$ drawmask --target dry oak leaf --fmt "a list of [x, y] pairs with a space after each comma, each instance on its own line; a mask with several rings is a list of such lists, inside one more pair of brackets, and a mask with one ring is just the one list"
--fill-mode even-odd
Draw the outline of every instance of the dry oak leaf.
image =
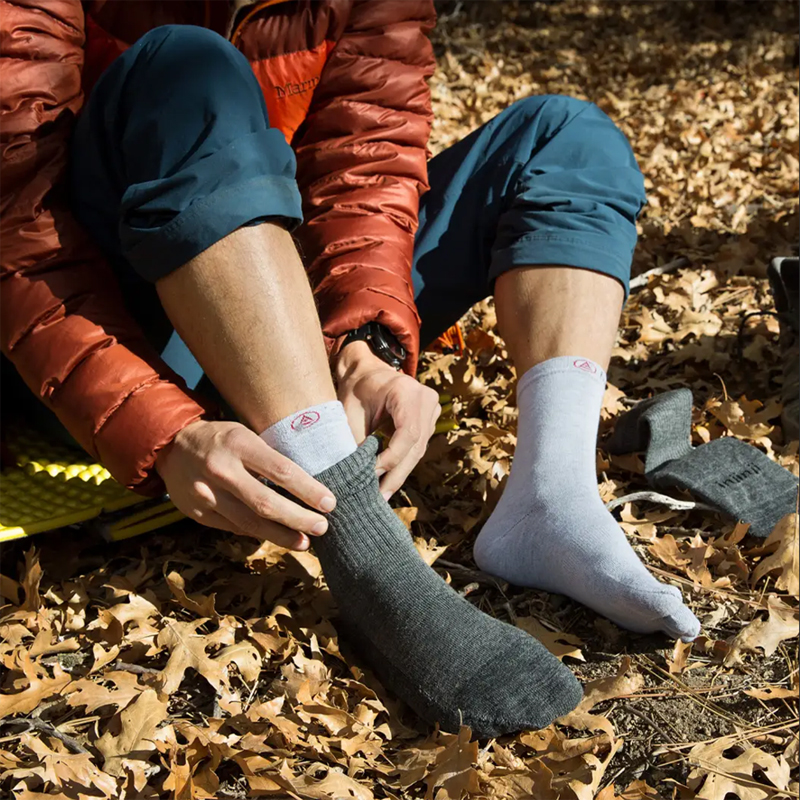
[[374, 794], [367, 786], [344, 774], [330, 769], [327, 775], [321, 780], [309, 775], [304, 775], [294, 778], [290, 781], [291, 788], [301, 797], [313, 800], [347, 800], [351, 797], [355, 800], [374, 800]]
[[427, 788], [424, 800], [460, 800], [465, 795], [473, 794], [479, 791], [478, 773], [473, 765], [478, 761], [478, 741], [471, 742], [472, 733], [470, 727], [462, 726], [457, 735], [443, 735], [442, 741], [450, 741], [445, 749], [438, 755], [433, 769], [425, 780]]
[[798, 619], [798, 609], [790, 607], [784, 603], [775, 595], [769, 595], [768, 600], [769, 613], [766, 619], [759, 618], [750, 623], [737, 634], [730, 643], [730, 648], [724, 660], [725, 666], [730, 666], [741, 662], [742, 654], [748, 652], [756, 652], [757, 648], [761, 648], [767, 656], [772, 655], [782, 641], [798, 637], [800, 630], [800, 623]]
[[208, 621], [206, 618], [187, 622], [179, 622], [171, 619], [166, 627], [158, 634], [157, 644], [170, 650], [170, 657], [160, 676], [160, 689], [165, 695], [170, 695], [178, 689], [183, 679], [186, 669], [190, 667], [207, 680], [210, 685], [219, 692], [224, 683], [224, 667], [222, 663], [209, 657], [205, 651], [207, 640], [205, 636], [197, 633], [197, 629]]
[[673, 649], [671, 657], [668, 660], [668, 670], [670, 674], [679, 675], [683, 672], [687, 665], [688, 659], [693, 647], [693, 642], [684, 643], [680, 640], [677, 640]]
[[161, 699], [153, 689], [147, 687], [119, 716], [119, 734], [114, 736], [109, 729], [97, 740], [96, 746], [104, 758], [104, 770], [111, 775], [119, 776], [125, 773], [124, 760], [129, 759], [136, 759], [156, 749], [153, 738], [158, 727], [167, 717], [167, 699]]
[[213, 593], [207, 596], [200, 594], [196, 594], [192, 596], [187, 595], [185, 589], [186, 584], [184, 579], [178, 572], [172, 571], [166, 577], [166, 581], [175, 598], [182, 607], [196, 614], [201, 617], [214, 618], [218, 617], [215, 607], [215, 599], [216, 595]]
[[93, 713], [100, 708], [111, 705], [118, 709], [123, 709], [147, 687], [141, 684], [135, 674], [125, 671], [113, 671], [103, 675], [102, 680], [111, 682], [115, 688], [111, 689], [89, 679], [81, 679], [75, 682], [67, 699], [68, 704], [73, 707], [85, 707], [88, 713]]
[[596, 705], [607, 700], [626, 696], [638, 692], [644, 685], [644, 677], [639, 673], [631, 671], [631, 659], [625, 655], [622, 660], [616, 676], [592, 681], [585, 686], [583, 699], [573, 711], [557, 720], [559, 724], [581, 730], [601, 730], [608, 734], [613, 743], [615, 737], [614, 730], [609, 720], [605, 717], [589, 713]]
[[797, 513], [792, 513], [782, 518], [778, 523], [764, 543], [763, 549], [777, 544], [776, 551], [762, 560], [756, 567], [750, 580], [754, 584], [764, 576], [774, 572], [778, 573], [775, 582], [776, 588], [795, 597], [800, 596], [800, 571], [798, 567], [798, 555], [800, 551], [800, 536], [798, 532], [798, 524], [799, 518]]
[[606, 786], [597, 796], [596, 800], [664, 800], [657, 790], [649, 785], [644, 780], [635, 780], [619, 794], [616, 793], [613, 785]]
[[25, 562], [24, 573], [21, 584], [25, 594], [25, 598], [19, 609], [29, 611], [36, 611], [41, 607], [42, 603], [39, 591], [40, 584], [43, 573], [39, 560], [39, 555], [35, 547], [33, 547], [25, 553]]
[[[88, 753], [77, 754], [52, 750], [39, 737], [26, 733], [20, 737], [20, 744], [34, 753], [38, 762], [21, 768], [8, 770], [3, 773], [3, 778], [14, 777], [24, 778], [34, 777], [39, 778], [46, 788], [54, 788], [62, 792], [69, 789], [70, 795], [60, 794], [59, 797], [72, 797], [76, 786], [85, 789], [96, 797], [96, 790], [100, 791], [105, 798], [116, 797], [117, 783], [113, 777], [99, 770], [91, 761], [92, 756]], [[47, 794], [42, 797], [55, 797]]]
[[72, 682], [72, 678], [68, 673], [64, 672], [58, 663], [54, 664], [52, 678], [48, 675], [43, 667], [33, 662], [28, 651], [20, 651], [17, 655], [17, 664], [23, 673], [28, 682], [28, 687], [20, 692], [0, 696], [0, 719], [13, 714], [28, 713], [37, 707], [41, 702], [54, 695], [59, 693]]
[[768, 452], [772, 452], [772, 445], [769, 435], [774, 429], [773, 425], [769, 424], [767, 420], [776, 416], [778, 412], [777, 406], [770, 404], [765, 408], [757, 401], [749, 401], [743, 394], [738, 401], [727, 399], [723, 401], [712, 399], [705, 404], [705, 409], [720, 421], [734, 437], [748, 441], [762, 443], [766, 448]]
[[251, 642], [242, 641], [223, 648], [214, 658], [214, 661], [226, 667], [232, 663], [236, 665], [242, 678], [249, 683], [254, 682], [260, 675], [262, 664], [262, 657], [259, 651]]
[[448, 545], [438, 545], [435, 539], [426, 540], [424, 537], [414, 537], [414, 545], [422, 559], [428, 566], [432, 566], [435, 561], [447, 550]]
[[580, 661], [586, 661], [580, 648], [583, 643], [577, 636], [562, 632], [552, 631], [544, 626], [535, 617], [519, 617], [516, 621], [516, 627], [520, 628], [537, 639], [554, 655], [561, 660], [566, 657], [570, 657]]
[[768, 685], [761, 688], [744, 690], [744, 694], [751, 696], [758, 699], [767, 701], [772, 700], [784, 699], [791, 697], [797, 699], [798, 695], [797, 689]]
[[[776, 796], [776, 788], [783, 794], [788, 789], [790, 774], [789, 764], [782, 757], [778, 758], [757, 748], [751, 748], [734, 757], [728, 757], [724, 754], [736, 743], [729, 738], [715, 740], [710, 744], [698, 744], [689, 752], [688, 759], [693, 768], [688, 777], [688, 785], [695, 793], [696, 800], [723, 800], [731, 794], [742, 800], [765, 800]], [[763, 784], [753, 774], [757, 769], [772, 785]]]
[[606, 757], [602, 760], [591, 754], [584, 755], [585, 769], [589, 769], [589, 782], [580, 780], [581, 774], [569, 781], [568, 785], [578, 800], [594, 800], [599, 786], [613, 757], [623, 745], [623, 739], [618, 739], [612, 746]]
[[444, 746], [441, 742], [441, 734], [436, 732], [418, 746], [408, 747], [398, 750], [392, 759], [400, 788], [405, 789], [423, 779], [430, 766], [435, 763], [439, 754], [444, 750]]

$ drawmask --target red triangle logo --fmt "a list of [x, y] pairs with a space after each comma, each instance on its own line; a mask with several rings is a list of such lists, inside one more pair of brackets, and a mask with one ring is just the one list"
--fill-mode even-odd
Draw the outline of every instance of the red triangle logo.
[[295, 431], [306, 429], [316, 423], [320, 418], [320, 414], [315, 411], [307, 411], [301, 413], [293, 419], [290, 426]]
[[583, 371], [591, 374], [595, 374], [597, 370], [595, 366], [592, 363], [585, 359], [578, 359], [573, 362], [573, 364], [575, 367]]

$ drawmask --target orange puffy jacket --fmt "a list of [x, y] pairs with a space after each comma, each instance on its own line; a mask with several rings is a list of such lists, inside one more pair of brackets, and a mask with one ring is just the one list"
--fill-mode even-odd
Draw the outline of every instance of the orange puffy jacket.
[[298, 234], [330, 348], [344, 332], [376, 319], [397, 334], [409, 353], [404, 369], [413, 374], [416, 367], [419, 327], [410, 275], [420, 193], [427, 189], [427, 143], [432, 119], [427, 81], [435, 65], [427, 33], [435, 22], [431, 0], [271, 0], [249, 3], [220, 0], [108, 0], [82, 4], [76, 0], [0, 0], [2, 199], [0, 231], [2, 349], [35, 394], [47, 404], [81, 445], [104, 463], [120, 482], [145, 494], [164, 491], [153, 464], [157, 453], [185, 425], [214, 412], [160, 360], [126, 310], [109, 266], [71, 216], [62, 190], [70, 131], [90, 88], [111, 60], [150, 29], [165, 24], [206, 25], [229, 38], [249, 60], [263, 90], [272, 126], [280, 128], [296, 152], [305, 220]]

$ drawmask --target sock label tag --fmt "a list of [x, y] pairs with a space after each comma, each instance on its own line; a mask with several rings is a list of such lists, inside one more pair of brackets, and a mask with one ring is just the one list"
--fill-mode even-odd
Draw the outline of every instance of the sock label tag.
[[298, 431], [306, 429], [315, 424], [320, 418], [319, 412], [311, 410], [308, 410], [298, 415], [291, 421], [290, 426], [293, 431]]

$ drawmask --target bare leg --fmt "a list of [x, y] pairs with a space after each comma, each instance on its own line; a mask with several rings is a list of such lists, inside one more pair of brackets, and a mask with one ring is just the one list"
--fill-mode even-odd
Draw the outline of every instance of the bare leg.
[[320, 326], [308, 280], [290, 235], [277, 225], [267, 223], [235, 231], [157, 282], [158, 295], [173, 325], [217, 388], [252, 430], [236, 422], [198, 421], [184, 428], [158, 456], [156, 465], [175, 504], [187, 515], [209, 526], [246, 533], [298, 550], [310, 546], [306, 534], [321, 535], [328, 528], [325, 518], [262, 485], [253, 475], [269, 478], [313, 508], [329, 512], [336, 502], [329, 491], [256, 434], [298, 410], [336, 399]]
[[552, 357], [574, 355], [591, 359], [607, 370], [618, 326], [624, 293], [621, 283], [607, 275], [587, 270], [560, 266], [539, 266], [512, 270], [502, 274], [496, 281], [495, 298], [499, 328], [520, 376], [534, 365]]
[[623, 296], [622, 286], [610, 276], [582, 269], [546, 266], [516, 269], [503, 274], [495, 283], [498, 324], [514, 361], [518, 376], [519, 425], [514, 463], [503, 496], [481, 532], [475, 546], [475, 560], [484, 570], [517, 584], [567, 594], [625, 627], [638, 632], [662, 631], [689, 641], [699, 633], [699, 622], [683, 604], [679, 590], [659, 583], [646, 569], [598, 495], [595, 467], [595, 450], [599, 414]]
[[276, 224], [267, 223], [238, 229], [156, 283], [159, 297], [173, 325], [221, 394], [256, 433], [301, 408], [336, 399], [319, 321], [307, 276], [289, 233]]

